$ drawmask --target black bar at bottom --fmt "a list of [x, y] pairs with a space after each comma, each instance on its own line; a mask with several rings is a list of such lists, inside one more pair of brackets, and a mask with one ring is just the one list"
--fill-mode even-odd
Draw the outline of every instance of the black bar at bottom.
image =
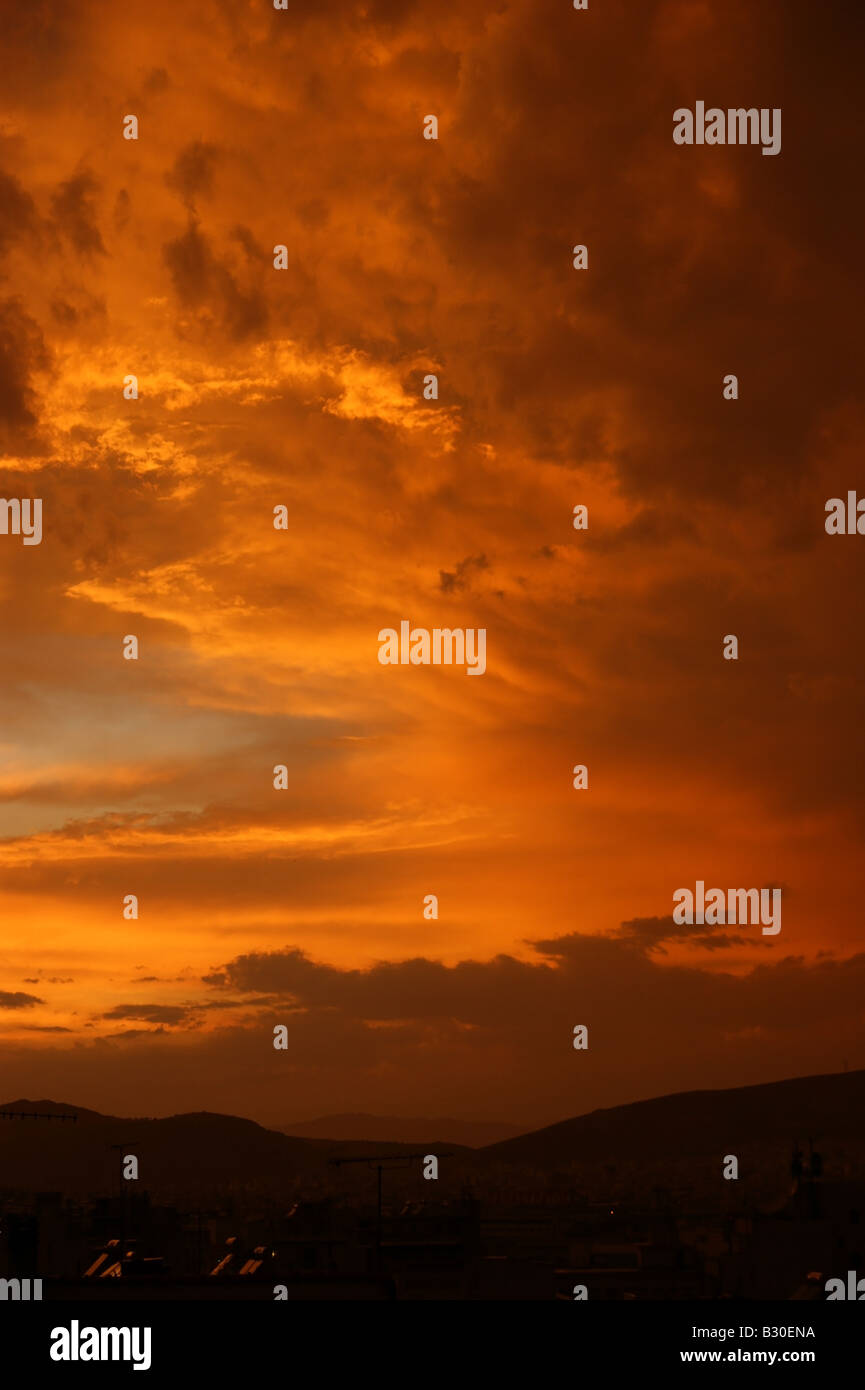
[[139, 1301], [108, 1296], [94, 1301], [51, 1300], [50, 1291], [42, 1303], [0, 1302], [0, 1335], [6, 1369], [13, 1367], [18, 1378], [31, 1374], [61, 1382], [71, 1376], [128, 1375], [162, 1378], [171, 1373], [193, 1373], [221, 1386], [234, 1378], [280, 1373], [305, 1381], [344, 1372], [355, 1383], [361, 1374], [396, 1376], [410, 1384], [439, 1375], [449, 1384], [462, 1368], [500, 1369], [510, 1385], [532, 1373], [536, 1384], [558, 1379], [554, 1369], [609, 1379], [630, 1373], [666, 1372], [677, 1367], [755, 1365], [817, 1373], [821, 1383], [860, 1364], [865, 1312], [854, 1302], [577, 1302], [571, 1303], [417, 1302], [293, 1300], [268, 1302], [236, 1299]]

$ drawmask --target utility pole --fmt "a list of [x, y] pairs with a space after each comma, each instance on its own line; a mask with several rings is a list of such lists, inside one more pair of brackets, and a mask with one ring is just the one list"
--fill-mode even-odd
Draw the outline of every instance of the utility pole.
[[[329, 1159], [329, 1165], [337, 1167], [349, 1164], [365, 1164], [369, 1167], [376, 1166], [377, 1172], [377, 1209], [376, 1232], [376, 1272], [381, 1273], [382, 1198], [382, 1175], [385, 1165], [395, 1169], [408, 1167], [413, 1161], [425, 1159], [431, 1155], [418, 1153], [402, 1154], [347, 1156]], [[435, 1158], [452, 1156], [452, 1151], [436, 1154]]]
[[[126, 1251], [126, 1246], [129, 1238], [128, 1233], [129, 1222], [128, 1217], [127, 1186], [123, 1176], [123, 1166], [121, 1161], [118, 1179], [118, 1200], [120, 1228], [121, 1254], [121, 1260]], [[138, 1147], [138, 1138], [120, 1143], [112, 1143], [107, 1146], [111, 1150], [116, 1151], [125, 1156], [132, 1149]]]

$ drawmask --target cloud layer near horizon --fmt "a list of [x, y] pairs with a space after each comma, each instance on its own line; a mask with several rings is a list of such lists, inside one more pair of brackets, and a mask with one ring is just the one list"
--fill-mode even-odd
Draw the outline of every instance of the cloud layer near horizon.
[[[235, 958], [200, 981], [147, 981], [148, 989], [173, 983], [177, 1005], [130, 1002], [111, 1009], [112, 1036], [62, 1049], [9, 1048], [12, 1073], [31, 1096], [56, 1088], [61, 1071], [65, 1099], [74, 1103], [98, 1091], [104, 1110], [128, 1110], [128, 1076], [134, 1071], [138, 1111], [165, 1112], [166, 1076], [174, 1077], [177, 1106], [249, 1114], [276, 1126], [323, 1110], [410, 1113], [420, 1100], [430, 1115], [444, 1108], [463, 1118], [492, 1119], [505, 1113], [529, 1127], [555, 1118], [664, 1093], [675, 1076], [676, 1089], [698, 1089], [835, 1070], [861, 1047], [865, 953], [842, 959], [769, 958], [744, 974], [669, 962], [668, 951], [685, 935], [714, 946], [699, 929], [675, 928], [670, 919], [642, 919], [604, 936], [581, 933], [532, 943], [535, 959], [522, 960], [504, 952], [487, 961], [464, 960], [452, 965], [422, 957], [357, 969], [333, 967], [296, 950], [254, 952]], [[589, 1029], [589, 1051], [577, 1052], [571, 1046], [575, 1022]], [[275, 1026], [287, 1028], [286, 1048], [273, 1050]], [[206, 1026], [214, 1011], [228, 1011], [217, 1029]]]

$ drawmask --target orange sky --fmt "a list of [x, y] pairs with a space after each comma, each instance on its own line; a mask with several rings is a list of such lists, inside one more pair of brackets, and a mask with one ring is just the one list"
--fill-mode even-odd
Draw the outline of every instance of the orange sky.
[[[294, 3], [283, 13], [261, 0], [125, 6], [3, 2], [8, 74], [0, 137], [0, 432], [3, 496], [43, 498], [43, 544], [0, 535], [3, 682], [0, 751], [0, 1013], [5, 1098], [40, 1095], [118, 1113], [221, 1109], [276, 1123], [342, 1110], [505, 1119], [528, 1125], [665, 1091], [742, 1083], [865, 1063], [859, 894], [862, 890], [862, 539], [824, 535], [824, 501], [865, 485], [858, 339], [862, 302], [856, 45], [865, 23], [857, 6], [696, 0], [488, 3]], [[671, 925], [672, 893], [700, 878], [723, 887], [783, 886], [783, 931], [771, 939], [752, 927], [689, 933]], [[673, 145], [671, 113], [695, 102], [783, 108], [783, 152]], [[379, 665], [377, 632], [407, 618], [415, 625], [487, 628], [487, 672]], [[739, 635], [740, 661], [721, 660], [724, 634]], [[572, 1050], [574, 1023], [590, 1026], [589, 1052]], [[721, 399], [725, 373], [738, 373], [740, 400]], [[288, 1052], [270, 1046], [276, 1022], [289, 1023]], [[422, 399], [425, 373], [439, 374], [439, 401]], [[570, 786], [576, 762], [589, 765], [589, 791]], [[140, 896], [140, 920], [121, 918], [126, 893]], [[576, 242], [589, 246], [589, 271], [571, 268]], [[574, 504], [589, 506], [589, 531], [573, 531]], [[140, 638], [139, 662], [121, 659], [126, 634]], [[290, 790], [273, 791], [272, 768], [287, 764]], [[421, 138], [427, 113], [439, 116], [438, 142]], [[273, 245], [287, 245], [289, 270], [273, 270]], [[126, 114], [138, 115], [140, 139], [121, 138]], [[422, 916], [427, 893], [439, 895], [439, 921]], [[272, 527], [276, 505], [289, 507], [288, 531]], [[141, 399], [122, 399], [131, 372]]]

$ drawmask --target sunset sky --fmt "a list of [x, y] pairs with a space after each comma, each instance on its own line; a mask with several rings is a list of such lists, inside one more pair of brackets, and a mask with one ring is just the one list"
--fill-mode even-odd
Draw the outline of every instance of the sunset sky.
[[[825, 500], [865, 486], [862, 374], [861, 5], [790, 0], [594, 0], [580, 13], [566, 0], [340, 0], [118, 4], [1, 0], [4, 96], [0, 133], [0, 494], [44, 499], [42, 545], [0, 534], [2, 729], [0, 733], [0, 1100], [46, 1097], [121, 1115], [219, 1109], [276, 1125], [336, 1111], [494, 1119], [530, 1126], [661, 1093], [865, 1066], [862, 648], [864, 538], [825, 535]], [[699, 879], [719, 887], [782, 887], [783, 929], [674, 927], [671, 894]], [[783, 148], [675, 146], [673, 110], [696, 103], [783, 109]], [[400, 624], [487, 629], [487, 670], [379, 665], [378, 631]], [[738, 374], [740, 400], [722, 399], [724, 374]], [[588, 765], [589, 790], [572, 789], [573, 764]], [[123, 920], [123, 897], [139, 896], [140, 920]], [[574, 244], [588, 245], [589, 270], [572, 268]], [[271, 1046], [276, 1023], [289, 1025], [288, 1051]], [[589, 1026], [589, 1051], [571, 1047], [577, 1023]], [[739, 661], [721, 658], [728, 633], [739, 636]], [[439, 920], [423, 919], [424, 895], [439, 896]], [[139, 661], [122, 659], [126, 635], [139, 637]], [[275, 764], [289, 768], [289, 790], [273, 790]], [[138, 116], [139, 140], [122, 139], [125, 115]], [[438, 116], [439, 140], [422, 138], [425, 115]], [[439, 400], [422, 398], [429, 372], [439, 375]], [[577, 503], [589, 507], [588, 531], [571, 525]], [[140, 399], [123, 399], [126, 375], [138, 376]], [[276, 244], [288, 246], [288, 270], [273, 269]], [[273, 529], [275, 506], [288, 506], [288, 530]]]

